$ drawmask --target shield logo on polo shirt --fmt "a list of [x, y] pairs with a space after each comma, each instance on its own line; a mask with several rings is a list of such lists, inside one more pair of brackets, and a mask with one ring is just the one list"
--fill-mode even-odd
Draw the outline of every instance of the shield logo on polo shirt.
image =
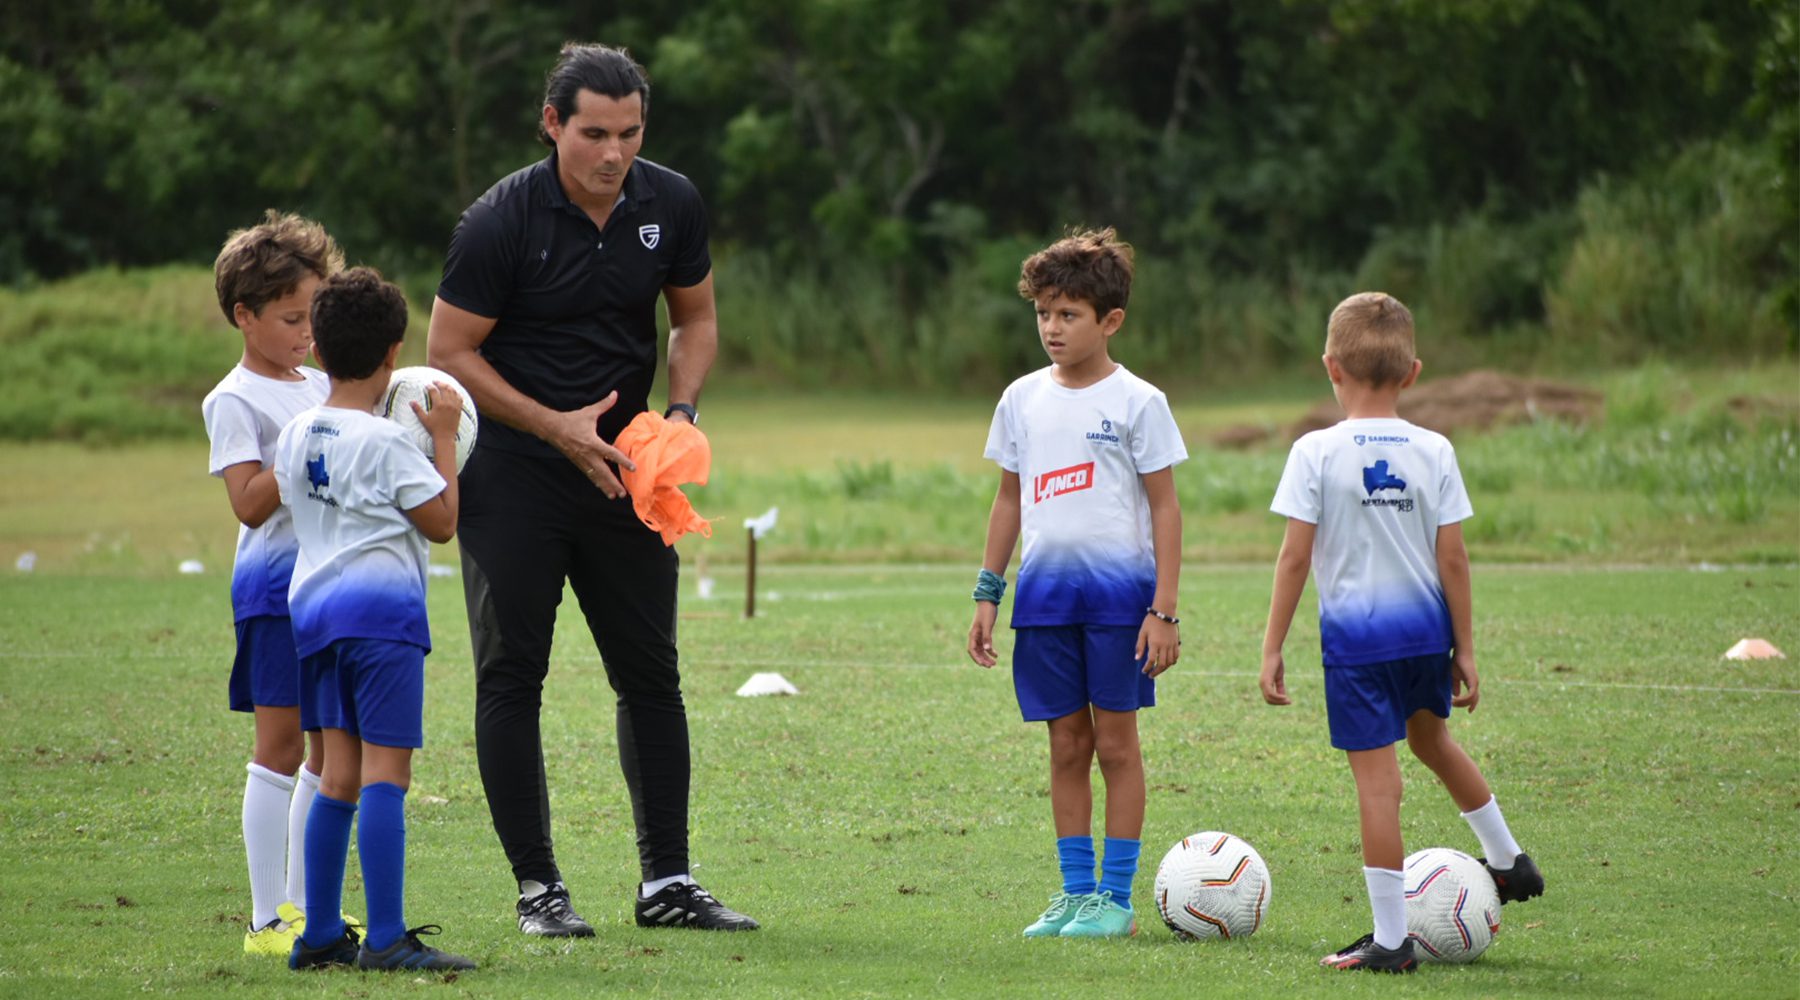
[[649, 224], [638, 227], [638, 234], [643, 245], [648, 249], [655, 249], [660, 241], [660, 226], [656, 224]]

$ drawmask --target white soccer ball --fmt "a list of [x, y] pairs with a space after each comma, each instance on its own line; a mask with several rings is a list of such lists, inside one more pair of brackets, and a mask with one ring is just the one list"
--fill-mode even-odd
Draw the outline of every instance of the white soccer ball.
[[1412, 854], [1405, 860], [1404, 873], [1406, 922], [1409, 937], [1413, 939], [1418, 957], [1423, 960], [1461, 964], [1474, 961], [1486, 950], [1500, 929], [1501, 902], [1490, 872], [1478, 859], [1449, 848], [1430, 848]]
[[1258, 929], [1265, 918], [1271, 896], [1271, 882], [1268, 868], [1256, 850], [1237, 836], [1221, 832], [1199, 832], [1180, 841], [1171, 848], [1159, 864], [1154, 887], [1154, 899], [1164, 922], [1182, 940], [1246, 937]]
[[462, 400], [462, 411], [455, 437], [455, 469], [461, 471], [473, 449], [478, 431], [478, 419], [473, 400], [461, 384], [445, 372], [426, 366], [399, 368], [393, 374], [387, 389], [375, 407], [375, 414], [394, 421], [407, 431], [428, 458], [435, 458], [432, 438], [419, 421], [410, 404], [417, 401], [422, 408], [429, 409], [430, 404], [426, 389], [433, 383], [444, 382], [453, 387]]

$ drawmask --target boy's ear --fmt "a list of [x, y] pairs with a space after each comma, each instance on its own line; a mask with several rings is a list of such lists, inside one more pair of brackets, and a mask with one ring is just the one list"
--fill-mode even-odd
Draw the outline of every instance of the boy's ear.
[[1404, 377], [1399, 385], [1402, 390], [1410, 387], [1415, 383], [1421, 372], [1422, 368], [1422, 359], [1414, 358], [1409, 374]]
[[250, 309], [243, 301], [235, 302], [232, 308], [232, 317], [235, 326], [241, 330], [247, 320], [256, 318], [255, 311]]
[[1109, 337], [1117, 332], [1122, 326], [1126, 314], [1124, 308], [1115, 308], [1099, 319], [1103, 335]]
[[385, 355], [383, 363], [385, 367], [392, 368], [396, 367], [397, 357], [403, 345], [403, 340], [397, 340], [391, 344]]
[[1340, 366], [1330, 354], [1322, 355], [1321, 359], [1327, 372], [1330, 382], [1336, 385], [1340, 385], [1344, 382], [1345, 374]]

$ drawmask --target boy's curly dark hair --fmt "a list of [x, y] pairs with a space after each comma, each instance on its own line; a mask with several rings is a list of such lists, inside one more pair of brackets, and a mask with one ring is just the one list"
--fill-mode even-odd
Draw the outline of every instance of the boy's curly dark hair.
[[403, 294], [371, 267], [355, 267], [331, 276], [321, 285], [312, 302], [311, 317], [316, 355], [327, 374], [338, 380], [358, 380], [370, 377], [381, 365], [390, 347], [403, 339], [407, 323], [407, 306]]
[[1028, 258], [1022, 266], [1018, 290], [1024, 299], [1035, 301], [1046, 293], [1058, 293], [1093, 306], [1097, 317], [1104, 317], [1115, 309], [1124, 309], [1128, 303], [1134, 272], [1134, 251], [1130, 244], [1119, 240], [1114, 228], [1075, 232]]

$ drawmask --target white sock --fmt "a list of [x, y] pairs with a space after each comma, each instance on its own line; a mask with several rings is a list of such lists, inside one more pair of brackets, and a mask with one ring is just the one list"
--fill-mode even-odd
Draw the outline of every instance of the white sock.
[[260, 929], [277, 918], [277, 907], [284, 899], [288, 825], [288, 809], [294, 786], [294, 779], [250, 762], [243, 801], [242, 822], [253, 902], [252, 929]]
[[1377, 945], [1390, 949], [1397, 948], [1406, 940], [1405, 895], [1403, 871], [1366, 867], [1363, 870], [1374, 919], [1374, 940]]
[[1462, 818], [1467, 821], [1480, 843], [1488, 865], [1502, 871], [1512, 868], [1521, 849], [1511, 834], [1495, 798], [1491, 797], [1488, 803], [1477, 810], [1461, 813]]
[[304, 828], [312, 803], [318, 792], [320, 777], [309, 770], [303, 765], [298, 772], [289, 806], [287, 842], [288, 851], [286, 875], [287, 900], [304, 911]]
[[692, 884], [694, 881], [688, 872], [674, 876], [643, 882], [640, 888], [640, 898], [648, 898], [669, 885], [680, 883]]

